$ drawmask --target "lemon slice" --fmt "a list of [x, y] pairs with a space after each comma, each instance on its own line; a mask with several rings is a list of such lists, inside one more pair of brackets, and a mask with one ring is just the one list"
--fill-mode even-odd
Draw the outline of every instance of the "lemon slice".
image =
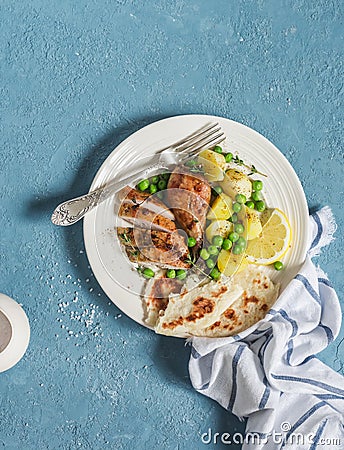
[[246, 251], [247, 259], [250, 263], [262, 265], [269, 265], [281, 259], [289, 249], [292, 233], [289, 221], [285, 214], [280, 209], [274, 209], [270, 217], [263, 227], [260, 235], [256, 238], [249, 241]]

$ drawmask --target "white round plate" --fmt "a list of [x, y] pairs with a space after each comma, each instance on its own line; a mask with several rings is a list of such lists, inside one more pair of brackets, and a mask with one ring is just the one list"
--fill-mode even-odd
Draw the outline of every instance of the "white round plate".
[[[141, 129], [130, 136], [114, 149], [96, 174], [90, 189], [94, 189], [116, 177], [124, 178], [129, 166], [134, 166], [136, 160], [144, 155], [151, 156], [160, 149], [181, 139], [209, 122], [218, 121], [227, 136], [224, 146], [225, 151], [237, 154], [248, 164], [253, 164], [269, 177], [264, 178], [264, 196], [269, 207], [279, 208], [286, 213], [291, 223], [293, 238], [292, 245], [284, 259], [285, 268], [282, 272], [271, 271], [272, 279], [281, 283], [282, 290], [296, 274], [305, 259], [308, 245], [308, 207], [300, 181], [289, 162], [275, 146], [260, 134], [244, 125], [225, 118], [205, 115], [186, 115], [172, 117], [153, 123]], [[144, 281], [123, 255], [114, 230], [115, 221], [114, 198], [110, 198], [86, 215], [84, 221], [84, 237], [86, 250], [91, 267], [99, 283], [109, 298], [128, 316], [144, 326], [142, 300], [137, 293], [142, 291]]]

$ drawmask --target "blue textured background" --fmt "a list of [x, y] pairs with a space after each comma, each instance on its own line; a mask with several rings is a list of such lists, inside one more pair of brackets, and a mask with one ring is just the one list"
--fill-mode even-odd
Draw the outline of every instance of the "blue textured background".
[[[200, 435], [210, 428], [217, 432], [243, 430], [244, 425], [212, 401], [194, 392], [189, 383], [187, 369], [188, 351], [182, 340], [157, 336], [126, 318], [105, 296], [91, 273], [84, 250], [81, 224], [64, 230], [51, 225], [49, 216], [56, 204], [65, 199], [85, 192], [101, 163], [118, 143], [142, 126], [170, 115], [196, 113], [221, 115], [241, 122], [264, 134], [286, 155], [301, 179], [311, 208], [330, 204], [338, 222], [337, 240], [318, 259], [343, 300], [343, 142], [341, 101], [343, 97], [343, 13], [341, 0], [230, 1], [170, 0], [33, 1], [19, 2], [2, 0], [0, 8], [1, 22], [0, 245], [0, 290], [22, 303], [30, 319], [32, 336], [29, 348], [23, 360], [11, 370], [0, 375], [0, 448], [11, 449], [193, 449], [212, 448], [201, 443]], [[336, 370], [343, 372], [344, 332], [319, 356]]]

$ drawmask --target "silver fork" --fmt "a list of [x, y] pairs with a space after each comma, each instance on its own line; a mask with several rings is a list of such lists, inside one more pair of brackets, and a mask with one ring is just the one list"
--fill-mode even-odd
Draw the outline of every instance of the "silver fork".
[[144, 169], [118, 181], [116, 179], [87, 194], [64, 202], [57, 206], [52, 215], [51, 220], [55, 225], [67, 226], [73, 224], [82, 218], [86, 214], [126, 185], [138, 180], [140, 178], [146, 178], [149, 172], [150, 177], [154, 171], [170, 169], [176, 165], [182, 164], [191, 158], [195, 157], [206, 147], [212, 147], [220, 143], [225, 139], [225, 135], [218, 123], [212, 123], [204, 126], [194, 132], [183, 139], [159, 151], [153, 155], [153, 158], [159, 157], [158, 161], [153, 164], [146, 164]]

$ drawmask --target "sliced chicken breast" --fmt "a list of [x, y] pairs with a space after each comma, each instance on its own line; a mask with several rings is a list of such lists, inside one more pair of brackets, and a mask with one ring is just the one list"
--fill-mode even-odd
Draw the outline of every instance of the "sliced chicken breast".
[[131, 188], [130, 186], [127, 186], [117, 193], [117, 201], [121, 204], [125, 203], [132, 205], [140, 205], [147, 209], [170, 219], [170, 220], [174, 220], [174, 216], [172, 212], [157, 196]]
[[188, 248], [183, 237], [176, 232], [172, 233], [161, 231], [136, 228], [118, 228], [117, 233], [121, 242], [126, 248], [127, 255], [132, 262], [145, 262], [158, 263], [164, 267], [189, 268], [188, 260], [189, 254]]
[[171, 175], [168, 184], [167, 197], [169, 206], [172, 208], [176, 220], [189, 236], [194, 237], [197, 242], [197, 247], [201, 246], [203, 238], [203, 233], [206, 221], [206, 216], [211, 196], [211, 188], [209, 184], [203, 176], [199, 174], [195, 175], [177, 167]]
[[119, 216], [123, 218], [137, 227], [141, 228], [152, 229], [163, 231], [172, 232], [176, 231], [176, 225], [174, 221], [160, 214], [158, 214], [143, 206], [127, 203], [122, 203], [119, 209]]

